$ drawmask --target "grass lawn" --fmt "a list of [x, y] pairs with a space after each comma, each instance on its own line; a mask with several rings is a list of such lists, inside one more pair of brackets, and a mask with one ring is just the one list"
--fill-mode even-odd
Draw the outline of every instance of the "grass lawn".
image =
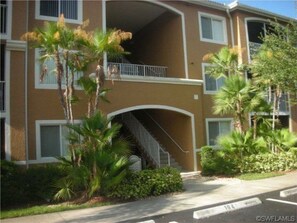
[[103, 206], [114, 204], [111, 202], [99, 202], [97, 203], [93, 203], [73, 204], [67, 203], [52, 205], [42, 205], [34, 206], [26, 208], [21, 208], [9, 210], [1, 210], [0, 219], [10, 218], [17, 217], [33, 215], [49, 213], [64, 211], [71, 210], [87, 208]]
[[248, 173], [242, 174], [236, 177], [239, 178], [237, 179], [249, 181], [250, 180], [258, 180], [268, 178], [284, 175], [284, 173], [278, 172], [272, 172], [268, 173]]

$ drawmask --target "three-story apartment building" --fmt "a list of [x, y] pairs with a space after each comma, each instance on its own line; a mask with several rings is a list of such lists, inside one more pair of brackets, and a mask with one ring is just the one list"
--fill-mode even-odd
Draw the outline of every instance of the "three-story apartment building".
[[[189, 0], [171, 1], [144, 0], [126, 1], [103, 0], [99, 1], [71, 0], [61, 0], [9, 1], [1, 0], [1, 61], [0, 98], [1, 120], [1, 158], [14, 161], [19, 164], [36, 164], [56, 161], [55, 156], [65, 155], [67, 145], [65, 123], [58, 99], [54, 73], [49, 74], [44, 81], [40, 83], [40, 65], [38, 61], [39, 51], [29, 47], [26, 42], [20, 40], [21, 35], [43, 25], [43, 21], [57, 21], [58, 16], [63, 13], [67, 23], [77, 25], [88, 19], [90, 20], [89, 30], [115, 28], [133, 32], [133, 39], [125, 43], [124, 48], [132, 54], [116, 61], [104, 61], [105, 66], [116, 65], [121, 73], [121, 78], [113, 81], [106, 81], [106, 87], [113, 89], [107, 97], [112, 103], [101, 103], [100, 108], [107, 115], [121, 121], [140, 143], [142, 148], [147, 147], [147, 152], [157, 166], [177, 163], [185, 170], [196, 170], [200, 167], [197, 152], [203, 145], [214, 145], [218, 135], [230, 131], [232, 127], [232, 117], [223, 117], [212, 114], [212, 96], [222, 86], [222, 80], [209, 77], [205, 71], [208, 64], [202, 59], [205, 54], [218, 51], [225, 46], [236, 46], [246, 49], [240, 53], [241, 63], [249, 63], [253, 54], [261, 42], [259, 35], [265, 32], [268, 20], [276, 18], [282, 22], [288, 22], [289, 18], [234, 2], [230, 6], [208, 1], [193, 1]], [[284, 102], [281, 106], [281, 118], [283, 123], [293, 131], [297, 132], [297, 109]], [[74, 109], [77, 122], [86, 112], [85, 103], [83, 99]], [[48, 67], [53, 66], [49, 61]]]

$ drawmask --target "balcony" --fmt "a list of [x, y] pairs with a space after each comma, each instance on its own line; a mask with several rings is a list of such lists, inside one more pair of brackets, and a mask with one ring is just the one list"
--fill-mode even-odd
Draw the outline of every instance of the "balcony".
[[262, 44], [253, 42], [249, 42], [249, 47], [250, 59], [254, 59], [252, 58], [256, 55], [260, 48]]
[[167, 73], [167, 67], [163, 66], [142, 65], [140, 64], [122, 63], [108, 62], [108, 68], [112, 70], [118, 75], [123, 76], [127, 75], [128, 76], [133, 76], [152, 77], [166, 77]]
[[[290, 110], [289, 109], [289, 101], [288, 94], [283, 93], [280, 99], [279, 107], [279, 111], [280, 115], [286, 115], [288, 114]], [[267, 101], [272, 104], [273, 104], [273, 99], [274, 101], [273, 97], [274, 98], [272, 94], [271, 97], [272, 98], [267, 97]]]
[[0, 14], [1, 12], [0, 16], [1, 20], [0, 23], [0, 27], [1, 35], [7, 35], [7, 8], [8, 8], [6, 3], [5, 2], [7, 1], [1, 1], [0, 8]]

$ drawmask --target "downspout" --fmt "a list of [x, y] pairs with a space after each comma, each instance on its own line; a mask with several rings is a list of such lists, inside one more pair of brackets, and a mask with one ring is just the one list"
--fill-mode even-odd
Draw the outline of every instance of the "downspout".
[[234, 35], [233, 24], [233, 20], [231, 16], [230, 11], [227, 5], [226, 11], [227, 15], [228, 15], [230, 24], [231, 38], [232, 47], [234, 47]]
[[[25, 59], [25, 76], [24, 80], [25, 80], [24, 86], [25, 100], [25, 144], [26, 162], [26, 167], [28, 170], [29, 166], [29, 162], [28, 164], [29, 158], [28, 139], [28, 79], [28, 44], [26, 44]], [[29, 2], [30, 1], [26, 0], [26, 32], [28, 32], [29, 12]]]

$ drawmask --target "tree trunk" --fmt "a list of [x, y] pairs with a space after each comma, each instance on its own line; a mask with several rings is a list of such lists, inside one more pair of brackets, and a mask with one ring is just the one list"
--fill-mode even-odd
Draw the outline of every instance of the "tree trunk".
[[55, 55], [55, 61], [57, 77], [58, 95], [60, 100], [60, 104], [61, 104], [64, 114], [64, 116], [67, 122], [69, 122], [69, 117], [67, 115], [67, 110], [64, 97], [63, 95], [62, 84], [62, 79], [64, 71], [63, 66], [60, 61], [59, 51], [57, 48]]

